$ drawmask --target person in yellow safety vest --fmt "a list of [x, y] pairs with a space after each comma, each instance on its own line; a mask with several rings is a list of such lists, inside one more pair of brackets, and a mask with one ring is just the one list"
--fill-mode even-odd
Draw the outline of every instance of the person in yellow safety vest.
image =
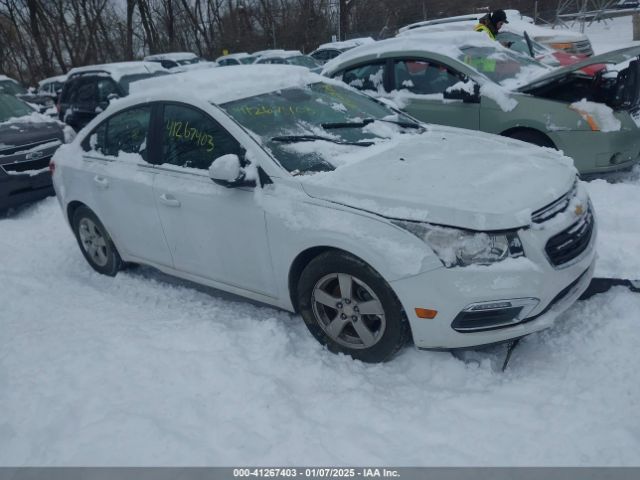
[[496, 40], [496, 36], [501, 28], [505, 23], [509, 23], [507, 20], [506, 13], [500, 9], [487, 14], [480, 19], [478, 24], [474, 27], [474, 31], [486, 33], [492, 40]]

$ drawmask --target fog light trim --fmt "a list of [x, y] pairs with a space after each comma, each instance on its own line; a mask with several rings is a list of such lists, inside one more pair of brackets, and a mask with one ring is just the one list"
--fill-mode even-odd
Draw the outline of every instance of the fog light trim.
[[535, 308], [539, 304], [540, 300], [532, 297], [478, 302], [466, 306], [456, 317], [450, 326], [455, 330], [462, 333], [484, 331], [497, 329], [512, 326], [520, 322], [528, 316]]

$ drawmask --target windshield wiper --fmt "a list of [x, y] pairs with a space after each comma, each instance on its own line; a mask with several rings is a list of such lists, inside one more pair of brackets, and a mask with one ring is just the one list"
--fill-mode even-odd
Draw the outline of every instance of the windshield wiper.
[[418, 123], [412, 122], [407, 122], [398, 120], [382, 119], [366, 118], [361, 121], [351, 122], [344, 122], [322, 123], [321, 126], [325, 129], [333, 129], [356, 128], [360, 128], [368, 125], [376, 121], [391, 123], [399, 126], [403, 128], [422, 129], [424, 128]]
[[353, 142], [343, 141], [327, 137], [316, 135], [289, 135], [285, 136], [276, 136], [271, 138], [271, 141], [277, 142], [288, 143], [294, 143], [308, 141], [314, 141], [319, 140], [326, 141], [342, 145], [352, 145], [365, 147], [374, 145], [374, 142], [366, 141], [357, 142]]
[[372, 123], [376, 120], [372, 118], [368, 118], [361, 121], [347, 122], [337, 122], [323, 123], [321, 124], [322, 128], [327, 129], [335, 129], [356, 128], [360, 128]]

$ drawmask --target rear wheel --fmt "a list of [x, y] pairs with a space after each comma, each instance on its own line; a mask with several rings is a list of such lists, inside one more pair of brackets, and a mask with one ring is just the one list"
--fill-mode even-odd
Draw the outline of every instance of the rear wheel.
[[102, 274], [110, 276], [115, 276], [118, 271], [122, 268], [123, 263], [107, 231], [95, 214], [88, 207], [82, 206], [75, 211], [72, 222], [73, 230], [81, 250], [85, 258], [93, 269]]
[[409, 334], [409, 327], [404, 315], [401, 304], [385, 280], [367, 264], [356, 258], [343, 252], [328, 252], [317, 257], [309, 263], [302, 273], [298, 287], [298, 302], [301, 314], [308, 328], [315, 338], [334, 352], [342, 352], [362, 361], [375, 363], [389, 360], [407, 341]]

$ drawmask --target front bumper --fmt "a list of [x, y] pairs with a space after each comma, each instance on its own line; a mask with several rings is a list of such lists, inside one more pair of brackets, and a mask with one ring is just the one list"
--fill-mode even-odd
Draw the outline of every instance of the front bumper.
[[574, 165], [582, 175], [591, 175], [604, 174], [631, 168], [640, 161], [640, 130], [634, 128], [611, 132], [591, 131], [557, 131], [552, 134], [552, 139], [557, 147], [574, 160]]
[[25, 153], [20, 152], [0, 157], [0, 211], [23, 204], [32, 202], [55, 194], [49, 169], [50, 159], [60, 144], [32, 149], [31, 153], [36, 153], [35, 158], [27, 159]]
[[23, 204], [39, 200], [48, 196], [55, 195], [51, 179], [51, 175], [48, 170], [35, 173], [34, 172], [22, 174], [8, 174], [0, 167], [0, 211]]
[[[448, 268], [440, 268], [411, 277], [390, 282], [403, 306], [411, 326], [414, 342], [418, 348], [431, 349], [449, 349], [470, 347], [496, 343], [523, 336], [550, 327], [560, 315], [572, 305], [588, 287], [595, 269], [597, 227], [594, 220], [592, 232], [587, 246], [577, 257], [559, 266], [553, 266], [545, 251], [546, 243], [568, 227], [551, 219], [547, 228], [532, 228], [520, 231], [519, 235], [525, 250], [526, 258], [510, 259], [491, 266], [479, 266]], [[470, 311], [470, 306], [490, 303], [494, 306], [506, 305], [510, 301], [516, 306], [526, 305], [523, 317], [510, 320], [502, 317], [503, 323], [490, 328], [458, 329], [461, 312]], [[416, 307], [438, 311], [434, 319], [420, 319], [415, 312]]]

